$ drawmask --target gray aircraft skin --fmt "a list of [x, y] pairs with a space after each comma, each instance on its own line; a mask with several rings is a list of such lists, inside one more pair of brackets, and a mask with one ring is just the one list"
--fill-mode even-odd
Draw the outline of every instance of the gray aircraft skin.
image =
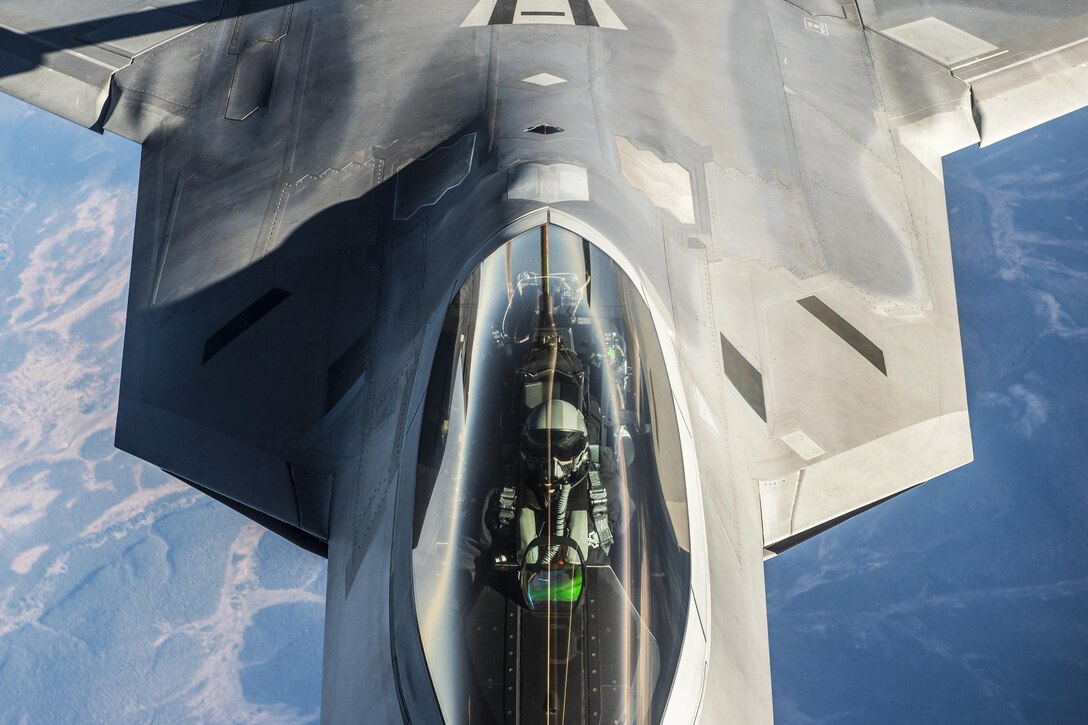
[[[1088, 103], [1088, 11], [1083, 0], [692, 0], [299, 0], [6, 0], [0, 8], [0, 89], [98, 132], [111, 131], [143, 145], [116, 443], [329, 561], [321, 718], [326, 722], [770, 722], [773, 716], [762, 561], [852, 515], [972, 459], [941, 167], [941, 156], [968, 145], [991, 143]], [[528, 494], [526, 436], [543, 410], [550, 429], [585, 436], [583, 492], [559, 505], [551, 486]]]

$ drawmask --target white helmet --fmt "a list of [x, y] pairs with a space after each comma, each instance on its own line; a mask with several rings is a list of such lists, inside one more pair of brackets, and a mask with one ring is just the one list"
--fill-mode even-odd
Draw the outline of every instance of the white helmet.
[[565, 401], [554, 399], [535, 407], [527, 418], [523, 432], [523, 457], [530, 469], [547, 482], [560, 482], [582, 469], [588, 458], [588, 445], [587, 430], [584, 417], [576, 407]]

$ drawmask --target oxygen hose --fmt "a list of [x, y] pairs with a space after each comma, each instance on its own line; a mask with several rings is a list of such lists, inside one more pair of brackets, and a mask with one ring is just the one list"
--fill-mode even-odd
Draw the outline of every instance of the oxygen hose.
[[[554, 508], [554, 512], [553, 535], [560, 537], [566, 536], [566, 523], [569, 495], [572, 487], [569, 482], [560, 486]], [[543, 565], [550, 565], [560, 547], [559, 545], [550, 546], [542, 561]]]

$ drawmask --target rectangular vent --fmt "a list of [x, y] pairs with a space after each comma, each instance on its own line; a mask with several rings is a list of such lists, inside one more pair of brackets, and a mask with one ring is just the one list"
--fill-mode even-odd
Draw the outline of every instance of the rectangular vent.
[[761, 374], [727, 339], [724, 335], [720, 335], [724, 370], [729, 380], [760, 418], [766, 422], [767, 418], [763, 384]]
[[822, 301], [813, 295], [797, 301], [797, 302], [860, 354], [883, 374], [887, 376], [884, 355], [880, 348], [857, 329]]
[[205, 343], [202, 363], [206, 363], [262, 318], [288, 298], [292, 293], [280, 288], [272, 288], [267, 292], [220, 328], [207, 339]]
[[325, 411], [327, 414], [352, 386], [364, 372], [368, 357], [368, 335], [364, 333], [329, 367], [328, 374]]
[[[518, 10], [519, 0], [495, 0], [487, 24], [492, 25], [512, 24], [519, 20], [523, 22], [532, 22], [531, 18], [569, 17], [575, 25], [581, 26], [598, 27], [602, 24], [595, 16], [590, 0], [569, 0], [565, 3], [545, 3], [545, 5], [556, 5], [569, 8], [569, 13], [565, 10]], [[601, 8], [606, 12], [605, 27], [625, 28], [608, 6]], [[466, 24], [477, 25], [483, 23], [466, 20]]]

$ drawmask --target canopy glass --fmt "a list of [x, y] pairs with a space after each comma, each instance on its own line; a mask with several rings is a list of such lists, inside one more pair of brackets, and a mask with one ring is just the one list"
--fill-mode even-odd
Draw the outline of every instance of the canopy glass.
[[629, 278], [598, 247], [567, 230], [548, 224], [512, 238], [475, 269], [448, 307], [431, 374], [421, 434], [414, 519], [413, 570], [416, 613], [435, 692], [447, 723], [557, 723], [657, 721], [664, 710], [684, 634], [690, 592], [686, 497], [674, 403], [651, 314]]

